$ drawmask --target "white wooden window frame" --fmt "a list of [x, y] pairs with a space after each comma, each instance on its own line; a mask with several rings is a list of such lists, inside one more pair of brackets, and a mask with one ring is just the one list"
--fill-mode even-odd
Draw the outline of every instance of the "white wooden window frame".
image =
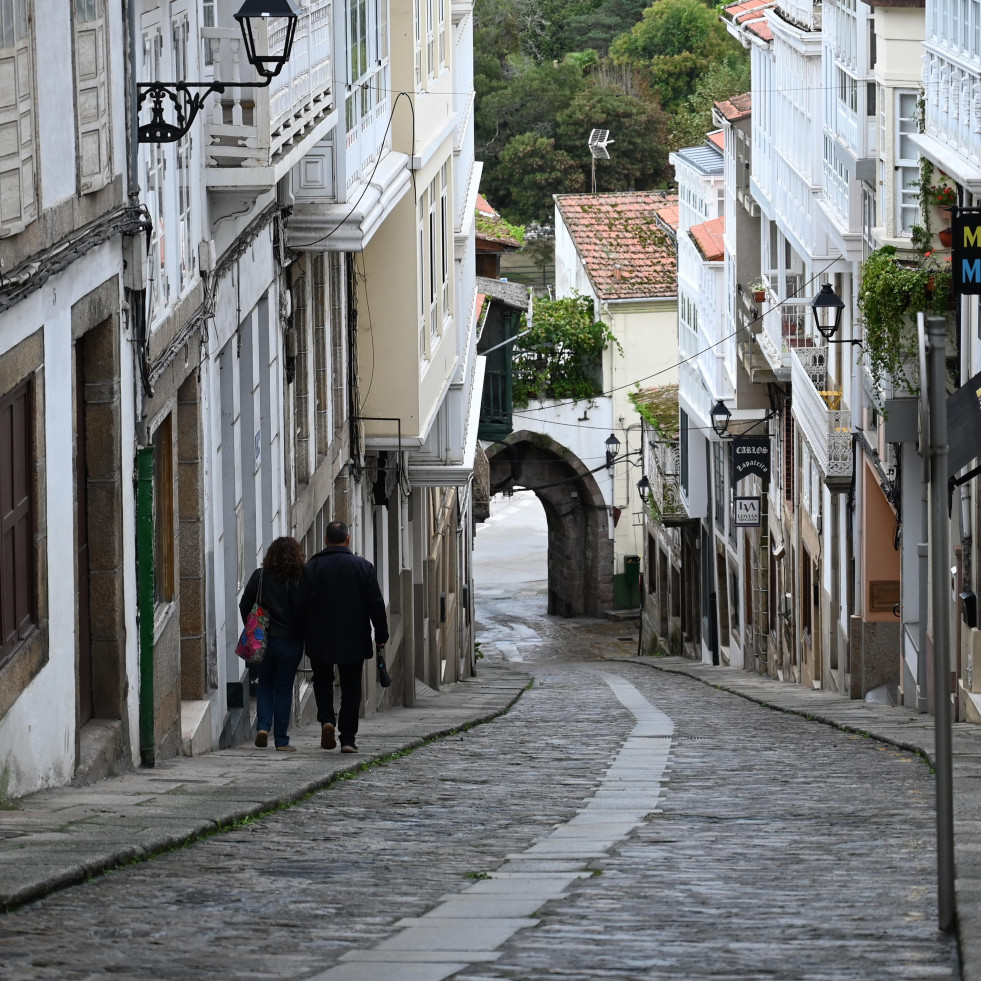
[[108, 26], [105, 9], [105, 0], [74, 0], [74, 60], [77, 170], [80, 194], [92, 193], [105, 187], [111, 180], [110, 81], [108, 51]]
[[32, 0], [7, 0], [0, 8], [0, 238], [20, 232], [37, 218], [37, 141], [34, 99], [35, 75]]

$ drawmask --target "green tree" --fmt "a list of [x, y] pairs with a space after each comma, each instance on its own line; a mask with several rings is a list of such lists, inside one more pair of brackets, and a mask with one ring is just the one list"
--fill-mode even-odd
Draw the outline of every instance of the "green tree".
[[588, 399], [602, 391], [601, 363], [602, 353], [611, 343], [619, 348], [619, 344], [607, 325], [595, 320], [592, 300], [578, 293], [570, 297], [553, 300], [539, 300], [535, 302], [530, 333], [515, 341], [513, 356], [513, 401], [515, 406], [526, 406], [531, 398]]
[[609, 51], [614, 64], [626, 66], [648, 78], [653, 89], [659, 94], [661, 103], [667, 109], [673, 110], [678, 102], [693, 91], [706, 66], [723, 60], [726, 54], [740, 50], [737, 42], [729, 37], [715, 10], [699, 0], [659, 0], [645, 10], [641, 19], [629, 32], [617, 38]]
[[574, 12], [571, 8], [561, 25], [558, 40], [564, 51], [594, 49], [602, 59], [608, 55], [611, 43], [620, 35], [629, 32], [648, 4], [648, 0], [604, 0], [581, 12]]
[[558, 193], [571, 193], [584, 190], [585, 180], [580, 166], [565, 151], [555, 149], [555, 139], [538, 136], [533, 133], [524, 133], [512, 138], [500, 156], [499, 170], [506, 179], [493, 187], [495, 206], [512, 221], [528, 223], [534, 220], [548, 221], [554, 210], [552, 195]]
[[556, 121], [556, 145], [573, 159], [581, 161], [584, 181], [590, 179], [592, 162], [587, 143], [591, 128], [608, 129], [613, 143], [609, 148], [610, 160], [597, 160], [597, 189], [607, 191], [653, 188], [667, 178], [667, 118], [658, 105], [627, 94], [616, 84], [594, 81], [577, 94], [567, 109], [559, 114]]
[[710, 66], [698, 81], [694, 93], [686, 97], [673, 117], [669, 141], [672, 149], [700, 144], [704, 140], [706, 132], [712, 129], [712, 108], [717, 101], [728, 99], [748, 91], [751, 85], [751, 74], [749, 58], [742, 54], [727, 55], [719, 64]]

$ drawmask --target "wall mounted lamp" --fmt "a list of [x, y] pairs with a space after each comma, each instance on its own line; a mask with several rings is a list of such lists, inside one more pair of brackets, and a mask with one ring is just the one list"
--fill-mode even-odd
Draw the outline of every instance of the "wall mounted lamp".
[[731, 438], [728, 432], [728, 428], [731, 417], [731, 412], [721, 399], [718, 399], [710, 414], [712, 426], [717, 436], [722, 439]]
[[834, 340], [834, 336], [839, 330], [845, 305], [829, 283], [825, 283], [818, 294], [810, 301], [817, 329], [829, 344], [852, 344], [861, 346], [861, 341], [857, 339], [846, 339]]
[[605, 440], [606, 454], [606, 464], [607, 468], [612, 468], [620, 446], [620, 441], [613, 433]]
[[[710, 414], [713, 429], [719, 438], [725, 440], [732, 439], [734, 435], [729, 432], [729, 427], [732, 414], [722, 399], [718, 399]], [[778, 413], [774, 410], [768, 411], [762, 418], [754, 420], [739, 420], [737, 425], [745, 427], [742, 432], [736, 435], [748, 435], [749, 431], [760, 425], [766, 423]]]
[[[290, 57], [299, 16], [294, 0], [245, 0], [240, 10], [234, 15], [242, 33], [247, 59], [262, 80], [255, 83], [223, 82], [151, 82], [137, 84], [136, 110], [138, 115], [147, 102], [152, 116], [147, 124], [137, 126], [137, 143], [159, 144], [177, 141], [187, 133], [208, 96], [213, 93], [222, 94], [226, 87], [265, 87], [279, 74]], [[258, 48], [256, 41], [259, 25], [274, 18], [285, 18], [287, 22], [282, 51], [278, 53]], [[164, 117], [165, 106], [168, 102], [177, 122], [169, 122]]]
[[642, 502], [646, 505], [647, 504], [651, 489], [649, 478], [645, 475], [643, 475], [636, 485]]

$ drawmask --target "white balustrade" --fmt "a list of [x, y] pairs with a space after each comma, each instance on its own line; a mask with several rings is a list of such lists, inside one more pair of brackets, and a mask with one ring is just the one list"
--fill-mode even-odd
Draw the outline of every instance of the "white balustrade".
[[952, 52], [944, 52], [938, 42], [926, 42], [924, 55], [925, 105], [925, 132], [947, 144], [976, 165], [981, 165], [981, 67], [976, 58], [964, 60]]
[[[207, 163], [213, 168], [266, 166], [315, 122], [329, 112], [333, 101], [330, 91], [332, 35], [332, 0], [310, 0], [301, 13], [289, 61], [267, 87], [255, 87], [255, 72], [246, 59], [241, 34], [237, 28], [206, 27], [201, 30], [205, 56], [212, 78], [228, 83], [224, 93], [211, 97], [206, 113]], [[285, 21], [270, 30], [270, 50], [279, 50], [285, 30]]]
[[841, 392], [824, 390], [827, 362], [827, 347], [806, 349], [793, 349], [791, 356], [791, 377], [793, 389], [792, 412], [826, 479], [842, 479], [852, 474], [852, 427], [851, 410], [843, 406]]

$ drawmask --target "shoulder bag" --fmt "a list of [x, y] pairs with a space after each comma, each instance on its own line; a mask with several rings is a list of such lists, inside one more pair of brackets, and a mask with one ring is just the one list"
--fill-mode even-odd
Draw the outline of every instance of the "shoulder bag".
[[268, 635], [269, 611], [261, 605], [262, 572], [260, 568], [257, 598], [245, 621], [245, 625], [236, 647], [235, 653], [250, 665], [257, 665], [262, 662], [266, 650]]

